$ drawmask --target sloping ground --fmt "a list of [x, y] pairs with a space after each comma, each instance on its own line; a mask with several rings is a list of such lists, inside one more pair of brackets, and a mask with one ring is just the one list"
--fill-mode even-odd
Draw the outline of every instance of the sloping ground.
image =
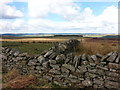
[[119, 86], [120, 82], [119, 83], [120, 79], [119, 73], [120, 71], [120, 57], [118, 52], [111, 52], [104, 56], [99, 54], [93, 55], [81, 54], [83, 55], [73, 55], [73, 52], [79, 44], [80, 42], [77, 40], [70, 40], [63, 43], [59, 43], [58, 45], [53, 47], [48, 50], [43, 52], [38, 56], [36, 56], [32, 57], [26, 54], [17, 52], [18, 51], [14, 51], [8, 48], [2, 48], [3, 56], [2, 58], [3, 62], [3, 72], [7, 72], [13, 69], [14, 68], [16, 68], [21, 71], [18, 72], [22, 75], [27, 75], [31, 74], [36, 75], [41, 78], [47, 80], [47, 82], [52, 83], [53, 83], [60, 86], [61, 87], [71, 87], [86, 88], [90, 87], [95, 88], [104, 88], [108, 89], [113, 88], [120, 88]]

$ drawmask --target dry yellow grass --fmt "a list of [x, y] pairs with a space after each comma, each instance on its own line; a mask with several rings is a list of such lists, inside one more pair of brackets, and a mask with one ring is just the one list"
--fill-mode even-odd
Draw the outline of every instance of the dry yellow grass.
[[105, 42], [88, 42], [85, 41], [81, 42], [81, 43], [78, 47], [77, 52], [74, 54], [80, 55], [78, 54], [83, 54], [84, 53], [92, 55], [93, 54], [99, 53], [103, 55], [104, 55], [110, 52], [114, 51], [118, 51], [118, 43], [110, 43], [103, 41]]
[[[21, 39], [0, 39], [0, 41], [14, 42], [34, 42], [32, 41], [37, 42], [59, 42], [69, 40], [71, 38], [25, 38]], [[78, 39], [78, 40], [82, 40], [80, 39], [82, 38]]]

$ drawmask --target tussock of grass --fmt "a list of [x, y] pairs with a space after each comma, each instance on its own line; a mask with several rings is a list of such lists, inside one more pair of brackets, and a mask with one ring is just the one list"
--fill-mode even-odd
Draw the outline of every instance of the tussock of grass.
[[118, 43], [113, 43], [115, 44], [104, 42], [82, 42], [78, 47], [75, 53], [75, 54], [80, 55], [78, 54], [83, 54], [84, 53], [92, 55], [98, 53], [102, 54], [103, 55], [104, 55], [110, 52], [114, 51], [118, 51]]

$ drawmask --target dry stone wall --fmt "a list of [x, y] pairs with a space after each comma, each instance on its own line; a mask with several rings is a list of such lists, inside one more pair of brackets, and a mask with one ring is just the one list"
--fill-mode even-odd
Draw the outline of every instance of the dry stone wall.
[[20, 53], [14, 49], [7, 48], [0, 48], [2, 49], [2, 53], [0, 55], [2, 59], [3, 71], [4, 72], [6, 72], [12, 69], [12, 68], [16, 68], [21, 70], [21, 74], [35, 74], [40, 75], [49, 82], [51, 82], [63, 87], [74, 87], [83, 88], [87, 87], [98, 88], [120, 88], [119, 86], [120, 82], [120, 54], [117, 52], [111, 52], [104, 56], [99, 54], [93, 55], [82, 54], [77, 56], [73, 55], [72, 50], [73, 52], [80, 42], [79, 41], [75, 39], [71, 39], [71, 40], [61, 43], [59, 43], [53, 47], [48, 50], [43, 51], [40, 55], [32, 57], [30, 56], [26, 53]]

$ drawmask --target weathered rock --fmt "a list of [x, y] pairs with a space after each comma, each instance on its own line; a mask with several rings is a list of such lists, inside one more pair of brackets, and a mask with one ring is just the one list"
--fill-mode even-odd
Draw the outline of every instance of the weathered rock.
[[97, 69], [96, 71], [96, 75], [97, 74], [101, 76], [104, 76], [105, 75], [105, 71], [100, 69]]
[[49, 66], [49, 62], [47, 61], [43, 63], [42, 62], [42, 66], [45, 68], [48, 68]]
[[54, 60], [49, 60], [49, 63], [52, 64], [56, 64], [56, 61]]
[[75, 56], [74, 59], [73, 63], [76, 69], [78, 66], [79, 66], [81, 62], [80, 59], [81, 56]]
[[110, 63], [108, 63], [108, 68], [115, 69], [120, 69], [120, 64]]
[[70, 73], [69, 78], [75, 79], [79, 78], [78, 77], [71, 74]]
[[44, 56], [45, 57], [49, 57], [53, 52], [53, 50], [51, 50], [47, 52]]
[[94, 61], [97, 65], [99, 62], [100, 62], [96, 55], [92, 55], [91, 57]]
[[65, 67], [61, 67], [61, 72], [63, 73], [67, 73], [65, 74], [69, 75], [70, 71], [66, 68]]
[[118, 56], [115, 61], [115, 63], [119, 63], [120, 65], [120, 56]]
[[105, 79], [111, 81], [119, 82], [120, 84], [120, 78], [114, 77], [110, 78], [112, 77], [106, 76]]
[[82, 60], [87, 60], [87, 55], [85, 54], [84, 53], [81, 57]]
[[120, 88], [119, 83], [118, 82], [108, 81], [110, 80], [105, 80], [105, 87], [110, 88]]
[[106, 73], [106, 76], [115, 77], [120, 77], [119, 73], [112, 72], [108, 71], [104, 72]]
[[88, 55], [88, 59], [89, 63], [94, 63], [94, 62], [90, 55]]
[[44, 61], [45, 63], [45, 59], [42, 55], [38, 57], [38, 60], [41, 65]]
[[96, 55], [98, 58], [102, 58], [104, 56], [98, 53]]
[[49, 72], [56, 75], [60, 75], [61, 73], [59, 70], [51, 69]]
[[84, 74], [87, 70], [86, 66], [79, 66], [78, 69], [80, 72], [80, 74]]
[[111, 52], [106, 55], [102, 57], [101, 61], [106, 61], [107, 58], [113, 54], [113, 52]]
[[98, 66], [97, 64], [96, 68], [103, 70], [108, 70], [108, 68], [106, 67]]
[[57, 63], [62, 63], [60, 64], [64, 63], [65, 59], [65, 55], [63, 54], [61, 54], [57, 56], [55, 60], [56, 60]]
[[69, 53], [68, 55], [67, 53], [67, 57], [65, 61], [65, 64], [68, 64], [71, 60], [72, 62], [74, 55], [73, 57], [73, 53]]
[[50, 66], [54, 69], [60, 70], [60, 66], [58, 65], [54, 65], [50, 64]]
[[65, 64], [62, 65], [62, 66], [72, 71], [73, 73], [75, 71], [75, 67], [71, 65]]
[[92, 81], [88, 80], [86, 80], [82, 81], [82, 83], [83, 85], [89, 87], [87, 86], [92, 86]]
[[104, 85], [104, 83], [103, 79], [94, 78], [93, 84], [94, 83], [101, 86], [102, 85]]
[[115, 52], [106, 60], [111, 62], [115, 61], [115, 59], [117, 56], [117, 52]]
[[36, 66], [37, 71], [38, 70], [41, 70], [42, 67], [40, 66]]
[[85, 77], [88, 77], [93, 79], [94, 78], [98, 76], [99, 75], [93, 74], [95, 73], [86, 72], [85, 75]]
[[55, 58], [57, 54], [56, 53], [52, 53], [49, 57], [51, 59], [55, 59]]
[[31, 59], [28, 63], [29, 66], [36, 65], [36, 63], [32, 60]]

